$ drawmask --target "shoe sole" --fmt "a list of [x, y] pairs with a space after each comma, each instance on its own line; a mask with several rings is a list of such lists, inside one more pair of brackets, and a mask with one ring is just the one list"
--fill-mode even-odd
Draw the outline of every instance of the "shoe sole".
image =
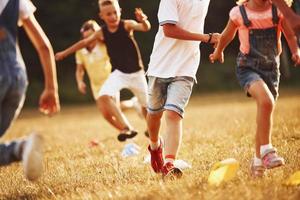
[[128, 139], [134, 138], [138, 133], [134, 131], [135, 132], [131, 132], [131, 134], [121, 133], [118, 135], [117, 139], [121, 142], [123, 142], [127, 140]]
[[273, 161], [275, 162], [271, 165], [265, 167], [268, 169], [272, 169], [283, 166], [284, 165], [285, 165], [284, 161], [280, 160], [276, 161]]
[[163, 180], [173, 180], [180, 179], [182, 177], [183, 173], [179, 168], [174, 168], [174, 169], [170, 171], [167, 175], [163, 175]]
[[43, 139], [40, 135], [34, 134], [30, 136], [29, 137], [26, 143], [27, 143], [24, 149], [23, 158], [22, 157], [24, 170], [25, 175], [28, 180], [33, 181], [40, 177], [42, 173], [43, 169], [43, 152], [42, 154]]

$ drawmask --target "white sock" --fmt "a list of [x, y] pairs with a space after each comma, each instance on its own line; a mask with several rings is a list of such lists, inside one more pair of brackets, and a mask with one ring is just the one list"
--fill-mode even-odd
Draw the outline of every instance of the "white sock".
[[261, 166], [262, 164], [262, 162], [260, 158], [258, 158], [255, 156], [253, 160], [254, 167], [255, 166]]
[[170, 158], [165, 158], [165, 163], [169, 163], [167, 162], [173, 163], [174, 161], [174, 159]]
[[262, 155], [265, 151], [270, 149], [273, 148], [272, 144], [267, 144], [265, 145], [261, 145], [260, 148], [260, 154]]
[[155, 142], [154, 142], [150, 140], [150, 146], [151, 150], [155, 150], [159, 148], [158, 147], [160, 146], [160, 140], [159, 140]]

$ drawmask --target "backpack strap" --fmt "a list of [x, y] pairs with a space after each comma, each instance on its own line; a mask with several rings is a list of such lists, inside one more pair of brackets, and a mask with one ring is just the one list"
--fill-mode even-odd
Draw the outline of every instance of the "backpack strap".
[[279, 20], [277, 8], [276, 6], [272, 4], [272, 20], [274, 25], [278, 25], [279, 24]]
[[240, 8], [239, 9], [242, 16], [244, 25], [247, 27], [249, 27], [251, 24], [251, 22], [248, 17], [246, 12], [245, 7], [246, 6], [242, 5], [238, 7]]

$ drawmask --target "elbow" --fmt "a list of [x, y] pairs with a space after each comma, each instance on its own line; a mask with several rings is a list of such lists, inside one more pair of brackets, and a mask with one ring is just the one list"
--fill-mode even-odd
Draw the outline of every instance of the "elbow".
[[174, 25], [165, 24], [167, 25], [163, 25], [163, 32], [166, 37], [174, 38], [175, 37], [175, 33], [176, 31], [172, 29], [174, 29]]
[[172, 32], [168, 30], [163, 29], [165, 30], [163, 31], [165, 36], [168, 37], [173, 38], [174, 36], [173, 32]]
[[150, 22], [147, 26], [145, 31], [150, 31], [151, 30], [151, 26]]
[[145, 32], [147, 32], [151, 30], [151, 25], [148, 21], [148, 23], [144, 24], [142, 31]]
[[53, 53], [53, 50], [51, 45], [50, 42], [46, 42], [48, 43], [44, 43], [38, 46], [37, 49], [37, 50], [39, 54], [44, 54], [42, 55], [46, 54], [50, 54]]

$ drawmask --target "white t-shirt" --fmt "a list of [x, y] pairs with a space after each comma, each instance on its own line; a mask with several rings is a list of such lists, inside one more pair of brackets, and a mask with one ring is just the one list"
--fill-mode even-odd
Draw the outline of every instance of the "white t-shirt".
[[158, 19], [160, 26], [155, 38], [154, 46], [153, 48], [147, 73], [148, 76], [153, 76], [162, 78], [166, 78], [180, 76], [186, 76], [193, 77], [196, 81], [196, 74], [200, 61], [200, 50], [199, 48], [200, 42], [194, 41], [180, 40], [164, 36], [162, 24], [163, 25], [167, 23], [175, 24], [188, 31], [203, 34], [204, 23], [210, 1], [211, 0], [161, 0], [158, 13]]
[[[19, 5], [19, 20], [18, 25], [21, 26], [22, 24], [22, 20], [26, 19], [32, 14], [35, 12], [36, 8], [32, 3], [30, 0], [20, 0]], [[0, 15], [1, 15], [7, 4], [9, 0], [0, 0]]]

